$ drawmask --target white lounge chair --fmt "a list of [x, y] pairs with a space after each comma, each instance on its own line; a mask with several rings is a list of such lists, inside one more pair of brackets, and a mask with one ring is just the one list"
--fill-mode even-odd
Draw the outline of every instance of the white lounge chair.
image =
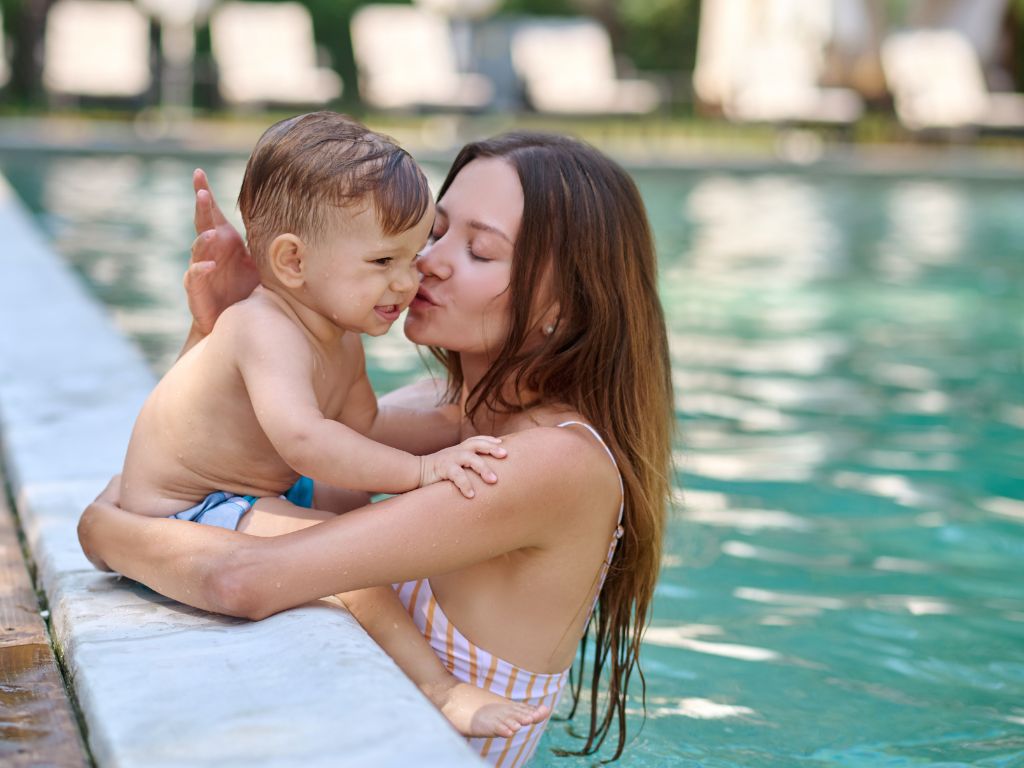
[[308, 10], [297, 2], [267, 3], [227, 2], [217, 8], [210, 20], [211, 46], [218, 70], [219, 92], [226, 103], [237, 106], [260, 106], [268, 104], [324, 104], [340, 96], [344, 87], [340, 76], [330, 68], [318, 66], [312, 20]]
[[488, 105], [494, 96], [493, 86], [487, 78], [478, 74], [459, 72], [451, 29], [446, 19], [427, 10], [410, 6], [375, 4], [362, 7], [353, 15], [350, 26], [354, 57], [358, 70], [361, 99], [368, 105], [380, 109], [440, 108], [445, 109], [479, 109]]
[[951, 30], [921, 30], [895, 34], [888, 37], [882, 45], [882, 64], [899, 120], [903, 125], [912, 130], [982, 127], [1003, 129], [1024, 128], [1024, 95], [1013, 93], [989, 93], [978, 59], [973, 48], [961, 33]]
[[50, 9], [46, 18], [42, 79], [44, 88], [56, 97], [74, 96], [131, 98], [140, 96], [148, 91], [152, 81], [150, 32], [149, 21], [133, 3], [119, 0], [59, 0]]
[[826, 49], [832, 32], [831, 5], [823, 0], [704, 0], [702, 5], [694, 83], [695, 93], [702, 103], [722, 110], [726, 117], [737, 121], [851, 123], [863, 113], [863, 101], [853, 89], [821, 87]]
[[618, 78], [610, 40], [606, 30], [597, 21], [575, 18], [524, 22], [512, 36], [512, 58], [515, 69], [524, 86], [527, 99], [537, 111], [550, 113], [599, 114], [637, 114], [651, 112], [661, 104], [661, 96], [656, 86], [647, 80]]

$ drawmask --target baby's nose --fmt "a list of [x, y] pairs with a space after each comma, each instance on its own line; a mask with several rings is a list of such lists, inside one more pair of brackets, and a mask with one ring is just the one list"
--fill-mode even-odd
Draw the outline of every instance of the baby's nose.
[[397, 293], [411, 293], [417, 289], [419, 283], [420, 277], [419, 273], [415, 265], [410, 265], [410, 269], [401, 271], [392, 282], [391, 289]]

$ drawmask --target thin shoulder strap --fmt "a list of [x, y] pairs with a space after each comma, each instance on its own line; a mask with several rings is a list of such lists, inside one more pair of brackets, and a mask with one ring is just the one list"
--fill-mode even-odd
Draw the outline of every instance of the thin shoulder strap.
[[574, 420], [570, 420], [555, 425], [558, 427], [564, 427], [572, 425], [576, 425], [584, 427], [594, 436], [604, 449], [611, 460], [617, 471], [617, 475], [619, 480], [621, 499], [618, 521], [618, 527], [615, 539], [621, 538], [621, 525], [623, 517], [624, 507], [624, 484], [614, 455], [598, 431], [591, 425], [581, 421]]
[[570, 420], [555, 425], [558, 427], [565, 427], [571, 425], [577, 425], [582, 426], [590, 432], [598, 441], [602, 446], [616, 467], [617, 468], [617, 463], [614, 456], [601, 436], [594, 427], [582, 421]]

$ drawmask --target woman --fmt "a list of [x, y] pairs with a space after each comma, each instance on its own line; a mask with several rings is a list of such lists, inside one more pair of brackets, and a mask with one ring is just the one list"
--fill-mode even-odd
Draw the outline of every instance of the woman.
[[[334, 593], [392, 584], [441, 660], [460, 679], [533, 704], [554, 706], [581, 643], [580, 673], [591, 626], [594, 644], [587, 737], [580, 754], [594, 753], [615, 728], [617, 759], [624, 747], [627, 694], [658, 571], [670, 468], [670, 434], [674, 416], [665, 326], [656, 291], [656, 267], [650, 231], [639, 193], [626, 172], [596, 150], [568, 138], [511, 133], [463, 148], [440, 190], [434, 230], [417, 263], [423, 279], [404, 326], [410, 340], [430, 347], [449, 373], [445, 398], [461, 408], [461, 437], [479, 433], [502, 436], [507, 452], [497, 485], [477, 488], [476, 498], [468, 501], [449, 484], [434, 484], [284, 535], [267, 538], [128, 514], [102, 498], [86, 510], [79, 530], [88, 555], [174, 599], [211, 611], [256, 619]], [[197, 320], [209, 321], [224, 305], [209, 297], [242, 295], [248, 278], [237, 253], [206, 275], [192, 274], [190, 291]], [[513, 738], [478, 740], [482, 755], [501, 766], [520, 766], [529, 758], [544, 727], [525, 728]], [[280, 532], [301, 526], [277, 517]], [[583, 676], [571, 690], [576, 710]], [[217, 234], [200, 237], [200, 246], [217, 240]], [[275, 518], [272, 503], [260, 515]]]

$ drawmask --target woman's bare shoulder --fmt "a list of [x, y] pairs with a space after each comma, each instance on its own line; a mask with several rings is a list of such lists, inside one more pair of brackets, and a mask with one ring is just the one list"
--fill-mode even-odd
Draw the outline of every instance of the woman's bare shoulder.
[[560, 500], [574, 506], [584, 499], [593, 500], [609, 496], [617, 500], [620, 492], [617, 469], [601, 443], [583, 428], [539, 426], [508, 434], [501, 438], [509, 456], [496, 468], [501, 478], [502, 469], [514, 470], [516, 479], [525, 481], [532, 494], [542, 495], [548, 501]]

